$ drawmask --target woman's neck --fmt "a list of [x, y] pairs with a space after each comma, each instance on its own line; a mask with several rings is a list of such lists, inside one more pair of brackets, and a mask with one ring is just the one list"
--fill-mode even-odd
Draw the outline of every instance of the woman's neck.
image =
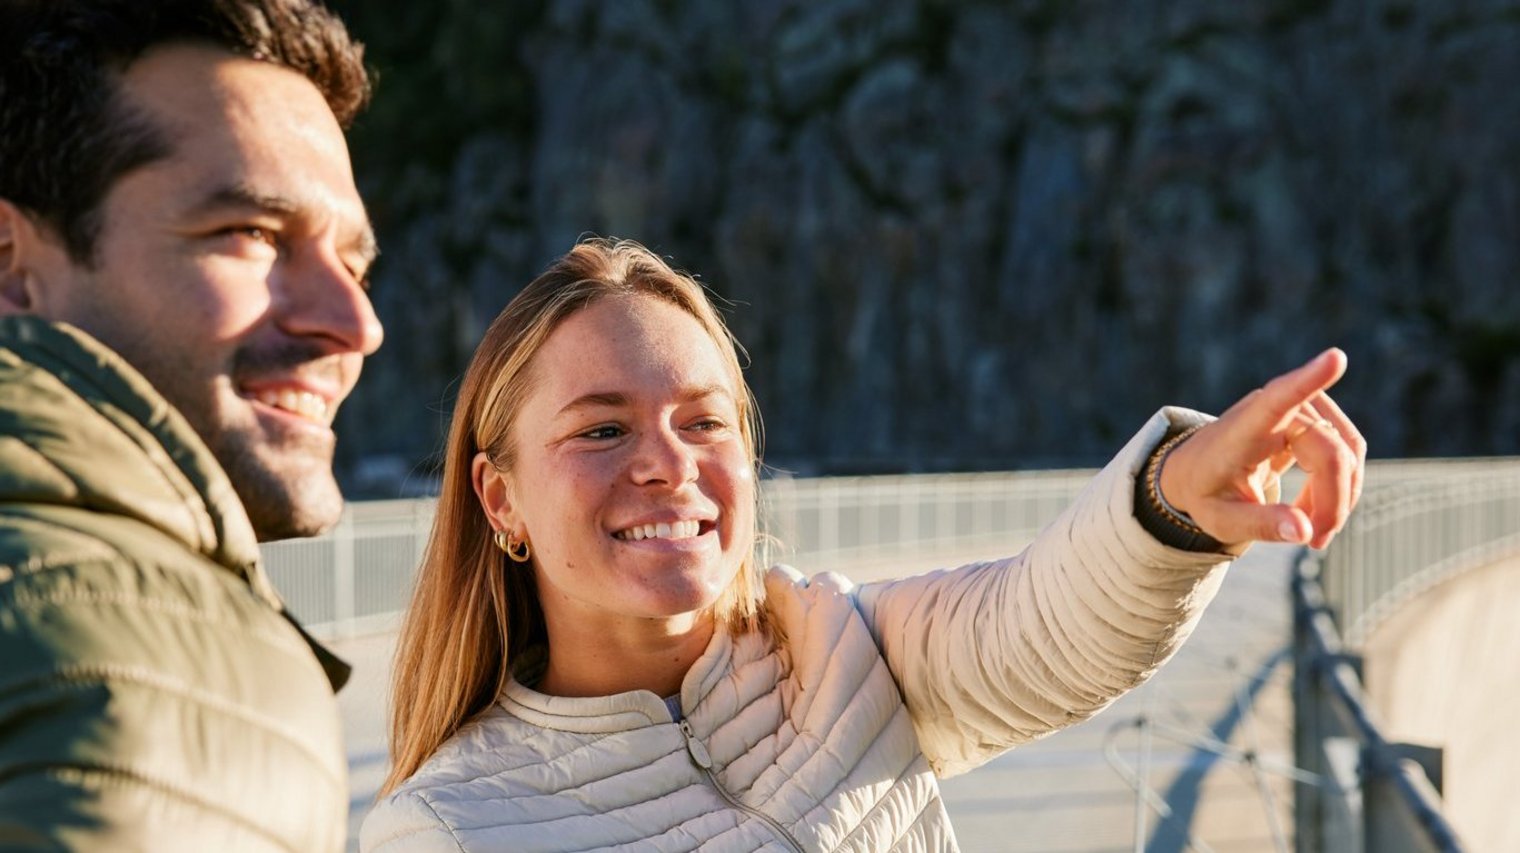
[[549, 695], [569, 697], [605, 696], [642, 689], [664, 697], [678, 694], [686, 673], [707, 648], [714, 630], [711, 616], [706, 614], [670, 619], [650, 619], [593, 626], [579, 619], [559, 626], [549, 619], [548, 664], [536, 690]]

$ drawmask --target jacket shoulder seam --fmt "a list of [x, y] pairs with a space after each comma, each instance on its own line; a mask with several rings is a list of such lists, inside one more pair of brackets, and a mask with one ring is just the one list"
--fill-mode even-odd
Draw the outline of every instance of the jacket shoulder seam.
[[73, 539], [77, 541], [70, 549], [63, 551], [51, 550], [41, 553], [33, 553], [25, 559], [7, 563], [0, 563], [0, 584], [19, 576], [25, 576], [84, 563], [117, 559], [122, 557], [120, 550], [96, 535], [52, 521], [9, 513], [0, 513], [0, 523], [12, 528], [28, 528]]
[[301, 853], [256, 822], [168, 780], [134, 768], [119, 765], [36, 764], [11, 767], [0, 778], [0, 787], [9, 784], [22, 776], [40, 774], [65, 784], [88, 790], [97, 791], [112, 787], [137, 787], [150, 789], [162, 795], [173, 797], [221, 817], [259, 835], [289, 853]]
[[[93, 592], [59, 592], [44, 594], [17, 591], [5, 608], [14, 611], [36, 609], [52, 605], [77, 604], [115, 604], [172, 615], [190, 621], [227, 628], [226, 622], [188, 603], [159, 598], [150, 598], [123, 593]], [[309, 652], [309, 647], [304, 642], [296, 643], [274, 631], [245, 623], [241, 632], [279, 650]], [[269, 615], [278, 615], [273, 610]]]
[[[403, 794], [412, 798], [425, 809], [428, 814], [436, 821], [438, 826], [448, 832], [450, 837], [460, 851], [464, 851], [464, 845], [453, 826], [443, 819], [427, 796], [425, 790], [412, 790]], [[403, 833], [394, 834], [380, 843], [382, 848], [402, 839], [426, 831], [426, 827]]]
[[199, 704], [275, 735], [306, 756], [317, 769], [334, 785], [344, 786], [345, 780], [330, 770], [321, 755], [300, 738], [295, 727], [285, 726], [275, 719], [205, 690], [197, 688], [181, 679], [152, 671], [144, 667], [108, 664], [78, 664], [63, 667], [44, 676], [3, 685], [0, 692], [12, 692], [30, 687], [58, 684], [76, 687], [109, 682], [131, 683], [146, 687]]
[[96, 551], [82, 550], [72, 553], [64, 553], [50, 552], [12, 563], [0, 563], [0, 583], [10, 582], [16, 578], [39, 574], [52, 570], [112, 559], [115, 555], [104, 548]]

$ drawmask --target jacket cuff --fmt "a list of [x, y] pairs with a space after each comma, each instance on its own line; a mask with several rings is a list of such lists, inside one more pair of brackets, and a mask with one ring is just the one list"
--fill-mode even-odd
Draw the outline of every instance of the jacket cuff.
[[1161, 493], [1159, 482], [1161, 469], [1171, 451], [1188, 439], [1202, 424], [1185, 425], [1173, 423], [1167, 430], [1159, 446], [1149, 454], [1146, 463], [1134, 479], [1134, 516], [1143, 528], [1160, 543], [1182, 550], [1201, 553], [1224, 553], [1226, 545], [1205, 532], [1188, 516], [1172, 507]]

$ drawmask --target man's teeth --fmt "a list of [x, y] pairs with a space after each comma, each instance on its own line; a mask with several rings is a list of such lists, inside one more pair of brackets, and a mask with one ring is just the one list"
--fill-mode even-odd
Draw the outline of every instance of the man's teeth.
[[640, 526], [636, 526], [617, 532], [614, 537], [628, 541], [636, 541], [655, 538], [666, 539], [683, 539], [697, 536], [700, 531], [700, 522], [693, 520], [670, 523], [647, 524]]
[[261, 391], [255, 397], [260, 403], [294, 413], [310, 420], [324, 423], [327, 421], [328, 407], [327, 401], [320, 396], [309, 392], [285, 389], [276, 391]]

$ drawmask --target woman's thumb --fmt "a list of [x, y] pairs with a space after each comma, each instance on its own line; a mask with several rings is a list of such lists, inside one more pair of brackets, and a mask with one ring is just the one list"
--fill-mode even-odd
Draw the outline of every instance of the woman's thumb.
[[1215, 499], [1192, 512], [1195, 523], [1212, 537], [1227, 544], [1239, 544], [1256, 541], [1301, 544], [1309, 542], [1313, 534], [1312, 526], [1306, 514], [1298, 508], [1283, 504], [1260, 504], [1243, 501]]

